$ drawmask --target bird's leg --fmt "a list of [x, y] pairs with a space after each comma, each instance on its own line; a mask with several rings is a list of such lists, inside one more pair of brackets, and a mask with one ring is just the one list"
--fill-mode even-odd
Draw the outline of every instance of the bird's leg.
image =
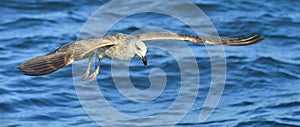
[[100, 65], [102, 60], [102, 58], [99, 58], [98, 60], [98, 64], [96, 70], [91, 74], [90, 78], [90, 82], [93, 82], [98, 74], [100, 69]]
[[93, 56], [91, 54], [89, 57], [88, 67], [83, 77], [82, 78], [83, 81], [86, 80], [90, 73], [90, 67], [93, 60]]

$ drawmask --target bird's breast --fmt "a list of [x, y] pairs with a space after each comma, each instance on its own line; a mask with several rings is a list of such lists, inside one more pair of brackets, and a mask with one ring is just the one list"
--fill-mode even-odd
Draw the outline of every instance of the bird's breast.
[[118, 45], [117, 46], [113, 46], [106, 50], [105, 53], [105, 57], [107, 57], [111, 59], [121, 60], [128, 61], [126, 60], [130, 60], [136, 55], [131, 51], [129, 50], [128, 46], [120, 45], [122, 46]]

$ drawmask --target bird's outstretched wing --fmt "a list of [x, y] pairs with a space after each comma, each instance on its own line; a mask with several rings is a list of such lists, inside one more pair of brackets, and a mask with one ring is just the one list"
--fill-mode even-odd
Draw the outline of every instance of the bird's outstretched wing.
[[70, 64], [74, 61], [83, 59], [84, 58], [90, 53], [94, 50], [101, 47], [114, 45], [116, 43], [113, 41], [109, 40], [101, 38], [102, 39], [96, 39], [84, 40], [67, 44], [50, 53], [43, 56], [39, 56], [31, 59], [23, 63], [17, 67], [17, 69], [26, 75], [35, 76], [45, 75], [53, 72]]
[[226, 37], [216, 38], [210, 37], [196, 36], [192, 36], [179, 34], [171, 33], [155, 32], [153, 33], [146, 33], [138, 35], [137, 36], [141, 41], [158, 40], [185, 40], [194, 42], [199, 43], [205, 43], [217, 45], [236, 46], [241, 46], [253, 44], [257, 43], [263, 40], [264, 39], [262, 35], [245, 36], [231, 37]]

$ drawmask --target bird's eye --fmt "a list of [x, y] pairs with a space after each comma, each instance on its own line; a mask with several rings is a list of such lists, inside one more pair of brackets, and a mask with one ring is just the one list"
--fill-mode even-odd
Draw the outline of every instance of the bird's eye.
[[137, 50], [141, 50], [141, 48], [136, 45]]

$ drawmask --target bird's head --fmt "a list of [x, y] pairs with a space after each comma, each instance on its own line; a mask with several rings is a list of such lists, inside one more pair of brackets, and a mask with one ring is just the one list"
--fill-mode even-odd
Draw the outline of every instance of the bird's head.
[[135, 54], [139, 56], [143, 62], [144, 65], [147, 66], [147, 56], [146, 58], [147, 49], [146, 44], [145, 46], [144, 42], [139, 41], [135, 43]]

